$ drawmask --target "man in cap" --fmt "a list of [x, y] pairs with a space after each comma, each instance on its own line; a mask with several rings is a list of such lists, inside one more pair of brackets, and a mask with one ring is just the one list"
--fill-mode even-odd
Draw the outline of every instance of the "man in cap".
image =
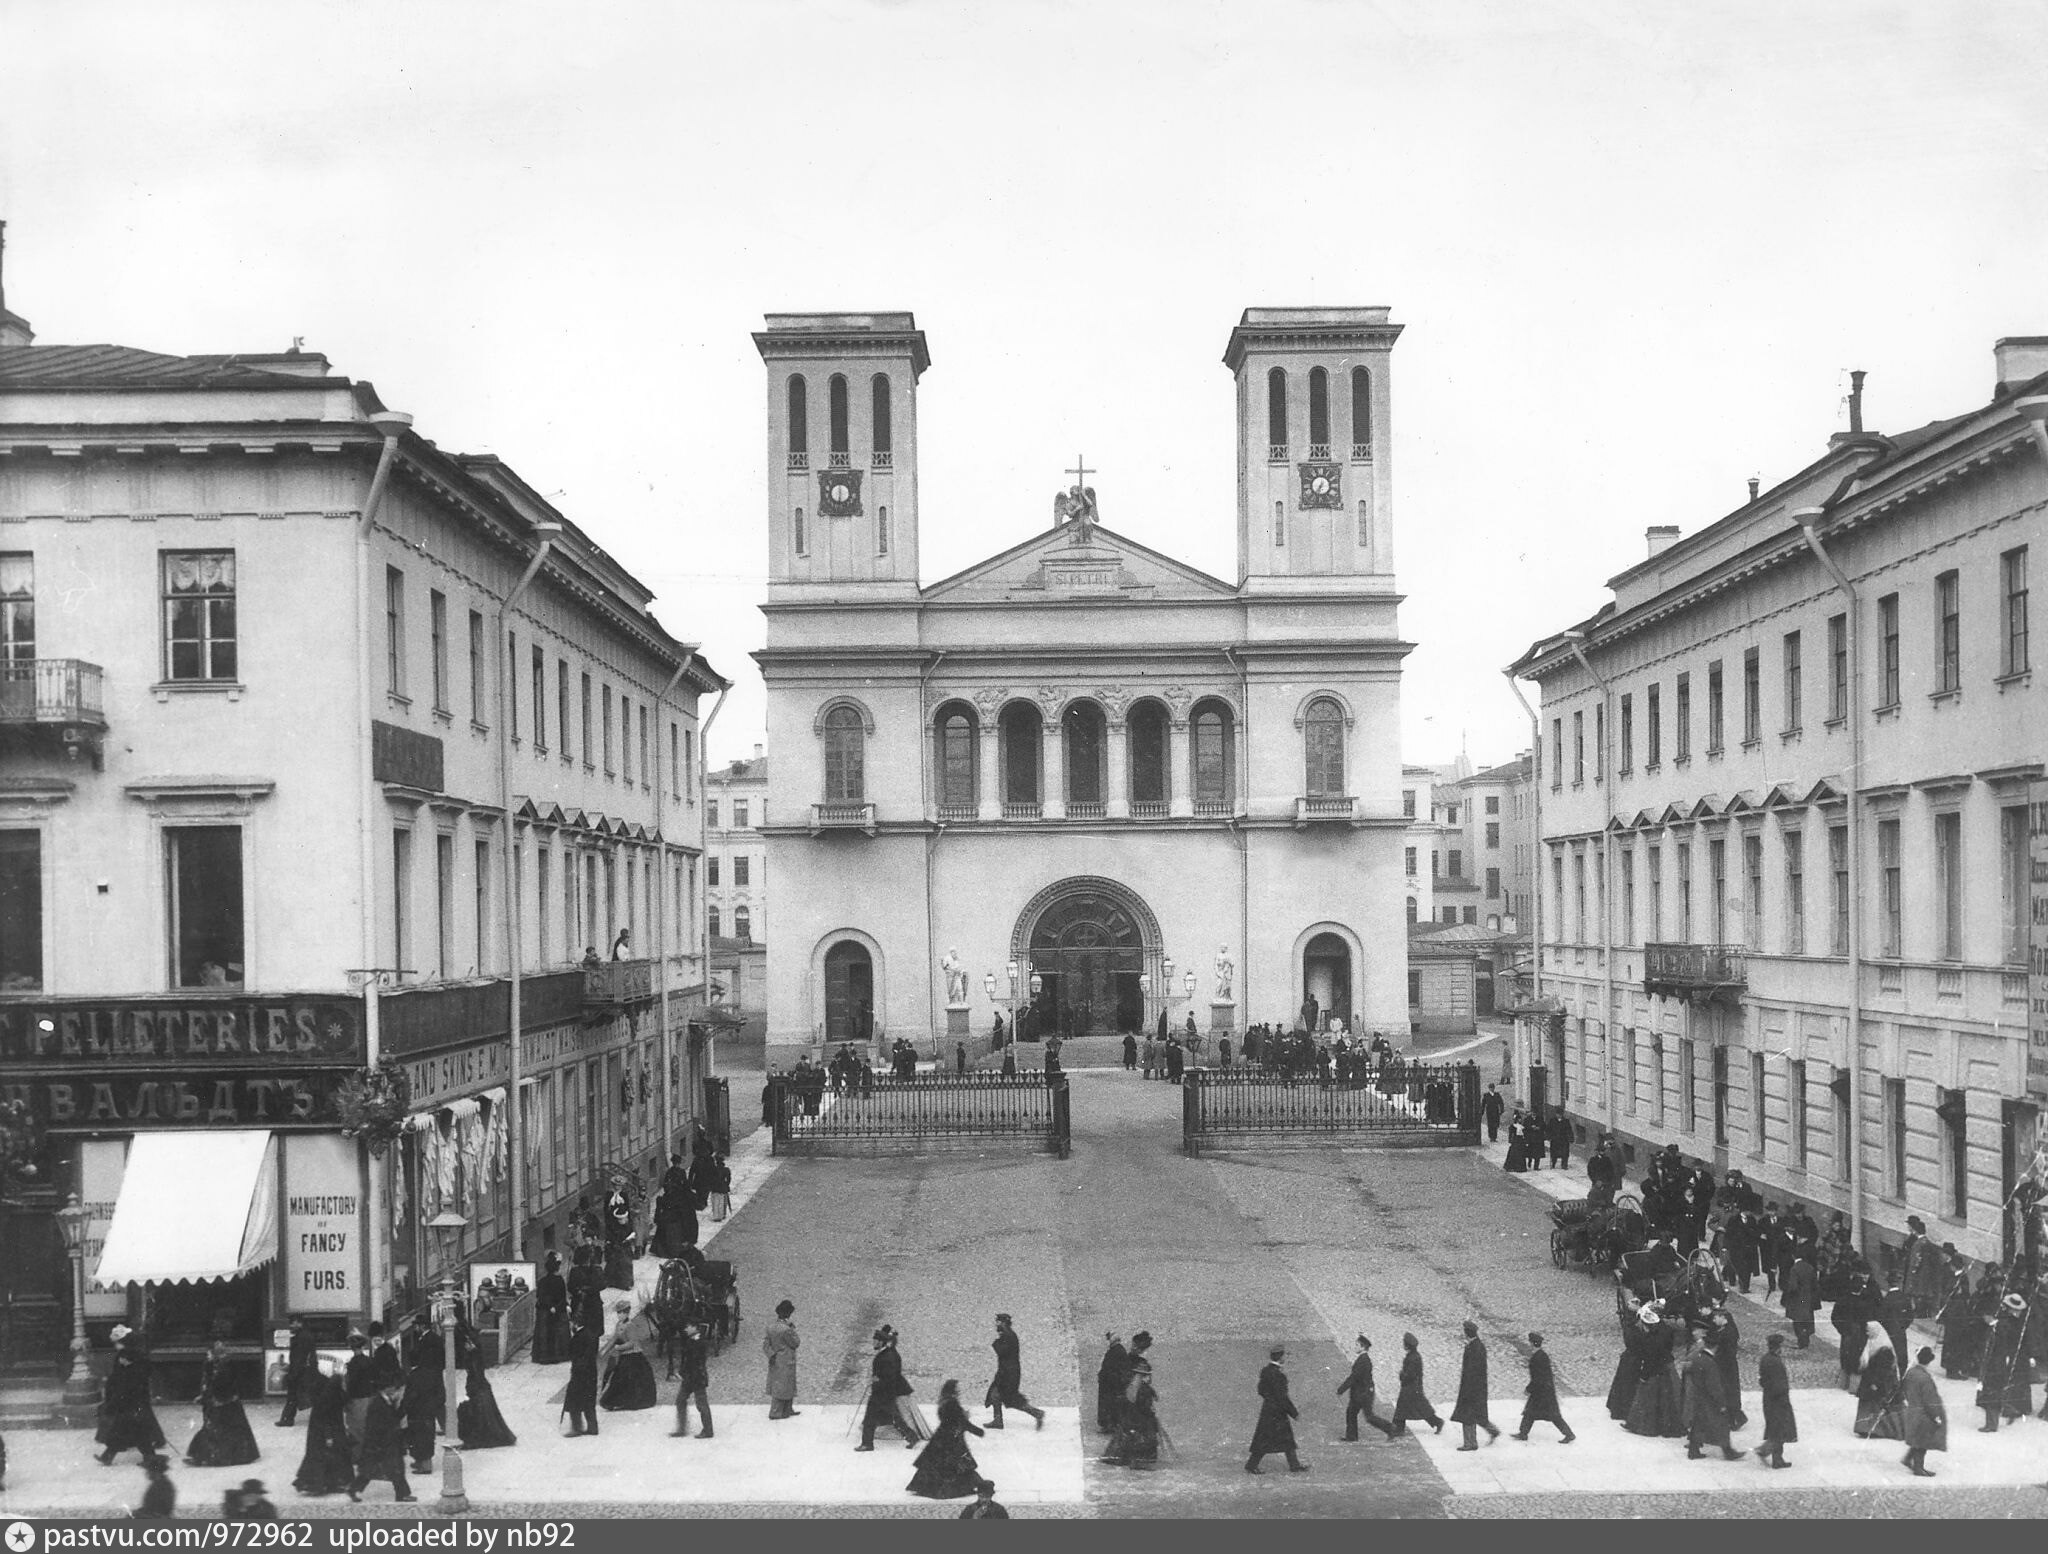
[[983, 1476], [976, 1485], [976, 1500], [961, 1511], [956, 1519], [1010, 1519], [1007, 1511], [994, 1497], [996, 1484]]
[[1358, 1351], [1348, 1376], [1336, 1389], [1339, 1395], [1348, 1394], [1345, 1442], [1359, 1441], [1358, 1424], [1361, 1417], [1391, 1440], [1396, 1432], [1395, 1426], [1374, 1411], [1375, 1388], [1370, 1339], [1361, 1334], [1357, 1336]]
[[996, 1373], [985, 1394], [985, 1403], [994, 1410], [988, 1429], [1005, 1429], [1003, 1410], [1006, 1405], [1034, 1417], [1036, 1428], [1043, 1429], [1045, 1412], [1033, 1406], [1021, 1390], [1021, 1364], [1019, 1339], [1014, 1332], [1010, 1313], [998, 1313], [995, 1318], [997, 1332], [992, 1344], [996, 1359]]
[[1575, 1434], [1562, 1416], [1557, 1396], [1552, 1360], [1543, 1346], [1545, 1335], [1533, 1331], [1526, 1335], [1531, 1348], [1528, 1360], [1529, 1381], [1525, 1389], [1526, 1401], [1519, 1429], [1514, 1438], [1521, 1442], [1529, 1440], [1532, 1424], [1541, 1421], [1551, 1422], [1561, 1432], [1563, 1443], [1568, 1444], [1575, 1440]]
[[1298, 1413], [1289, 1396], [1288, 1381], [1282, 1363], [1285, 1357], [1284, 1346], [1275, 1345], [1269, 1352], [1269, 1363], [1261, 1370], [1257, 1384], [1261, 1407], [1244, 1470], [1252, 1474], [1262, 1473], [1260, 1462], [1265, 1455], [1277, 1452], [1285, 1455], [1290, 1472], [1308, 1471], [1309, 1465], [1299, 1460], [1292, 1424]]
[[1482, 1427], [1487, 1430], [1490, 1444], [1497, 1440], [1501, 1433], [1488, 1416], [1488, 1374], [1487, 1351], [1475, 1322], [1468, 1320], [1463, 1325], [1464, 1348], [1459, 1391], [1449, 1419], [1462, 1425], [1464, 1438], [1460, 1451], [1477, 1450], [1477, 1430]]

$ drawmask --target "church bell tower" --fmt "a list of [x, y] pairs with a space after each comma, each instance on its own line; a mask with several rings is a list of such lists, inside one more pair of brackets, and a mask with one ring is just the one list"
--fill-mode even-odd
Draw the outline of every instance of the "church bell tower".
[[1336, 589], [1392, 593], [1389, 356], [1403, 326], [1390, 322], [1387, 307], [1275, 308], [1247, 307], [1230, 338], [1224, 361], [1236, 377], [1238, 417], [1238, 584], [1245, 595], [1327, 594]]
[[765, 329], [753, 336], [767, 371], [769, 580], [771, 599], [916, 599], [918, 587], [918, 541], [916, 384], [930, 360], [924, 335], [907, 312], [768, 314]]

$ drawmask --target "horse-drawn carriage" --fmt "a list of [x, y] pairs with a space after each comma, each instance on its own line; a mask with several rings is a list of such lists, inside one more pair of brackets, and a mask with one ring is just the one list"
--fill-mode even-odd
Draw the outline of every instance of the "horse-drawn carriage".
[[1557, 1202], [1552, 1205], [1551, 1255], [1556, 1268], [1578, 1267], [1596, 1269], [1617, 1267], [1626, 1255], [1639, 1251], [1645, 1243], [1645, 1228], [1640, 1204], [1633, 1194], [1623, 1194], [1602, 1206], [1590, 1198]]
[[1728, 1291], [1710, 1251], [1701, 1247], [1685, 1258], [1666, 1241], [1621, 1257], [1615, 1273], [1618, 1314], [1626, 1318], [1638, 1305], [1655, 1299], [1669, 1319], [1681, 1320], [1701, 1332], [1713, 1326], [1715, 1313], [1724, 1305]]
[[691, 1246], [683, 1256], [664, 1262], [647, 1312], [656, 1330], [670, 1379], [676, 1375], [677, 1339], [683, 1327], [694, 1323], [701, 1329], [710, 1353], [718, 1353], [737, 1338], [742, 1320], [737, 1275], [732, 1262], [708, 1259]]

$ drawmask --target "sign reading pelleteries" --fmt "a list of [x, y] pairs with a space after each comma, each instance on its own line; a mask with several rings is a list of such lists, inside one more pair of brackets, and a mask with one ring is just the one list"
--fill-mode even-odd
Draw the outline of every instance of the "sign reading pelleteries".
[[2038, 779], [2030, 784], [2029, 821], [2029, 1010], [2026, 1085], [2028, 1096], [2038, 1102], [2048, 1102], [2048, 779]]
[[9, 1002], [0, 1005], [0, 1062], [74, 1070], [81, 1067], [253, 1066], [267, 1070], [290, 1065], [356, 1065], [365, 1061], [361, 1005], [357, 999], [310, 997], [256, 998], [200, 996], [140, 1000]]

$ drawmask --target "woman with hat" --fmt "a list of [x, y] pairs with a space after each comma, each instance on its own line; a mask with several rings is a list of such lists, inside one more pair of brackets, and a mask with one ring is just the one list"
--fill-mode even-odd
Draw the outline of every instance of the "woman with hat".
[[254, 1436], [230, 1375], [226, 1344], [217, 1339], [209, 1349], [202, 1371], [199, 1395], [203, 1423], [187, 1450], [185, 1461], [192, 1466], [220, 1466], [248, 1464], [261, 1457]]
[[1154, 1341], [1148, 1331], [1134, 1334], [1121, 1366], [1126, 1388], [1116, 1404], [1112, 1437], [1100, 1461], [1139, 1470], [1156, 1469], [1164, 1433], [1156, 1413], [1157, 1394], [1152, 1383], [1152, 1368], [1147, 1354]]
[[2010, 1424], [2032, 1412], [2030, 1371], [2026, 1343], [2028, 1304], [2024, 1296], [2014, 1291], [2003, 1296], [1986, 1345], [1981, 1373], [1982, 1383], [1976, 1397], [1977, 1406], [1985, 1413], [1981, 1433], [1996, 1432], [2001, 1422]]
[[568, 1290], [561, 1272], [560, 1254], [551, 1250], [546, 1255], [543, 1272], [535, 1286], [535, 1326], [531, 1352], [532, 1363], [547, 1365], [566, 1361]]
[[937, 1428], [916, 1459], [914, 1476], [906, 1487], [911, 1493], [934, 1499], [954, 1499], [973, 1495], [981, 1482], [977, 1462], [965, 1441], [966, 1434], [984, 1435], [983, 1429], [973, 1424], [960, 1400], [958, 1380], [949, 1379], [943, 1383], [939, 1399]]
[[1882, 1324], [1874, 1321], [1867, 1325], [1862, 1374], [1858, 1387], [1854, 1431], [1861, 1439], [1902, 1439], [1905, 1434], [1901, 1377], [1896, 1353], [1890, 1335]]
[[483, 1348], [467, 1321], [458, 1321], [458, 1355], [465, 1372], [465, 1397], [456, 1410], [457, 1428], [462, 1448], [466, 1450], [510, 1447], [517, 1445], [517, 1437], [506, 1421], [495, 1399], [494, 1389], [488, 1377]]
[[1419, 1339], [1411, 1332], [1404, 1332], [1402, 1339], [1404, 1352], [1399, 1373], [1399, 1389], [1392, 1419], [1395, 1436], [1407, 1433], [1406, 1422], [1411, 1419], [1427, 1421], [1436, 1433], [1442, 1434], [1443, 1421], [1423, 1392], [1423, 1364], [1419, 1351]]
[[614, 1304], [615, 1323], [607, 1344], [607, 1360], [598, 1406], [608, 1411], [636, 1411], [654, 1407], [657, 1401], [656, 1381], [645, 1347], [651, 1336], [651, 1325], [645, 1314], [635, 1317], [630, 1300], [621, 1299]]
[[111, 1331], [115, 1346], [112, 1365], [104, 1384], [95, 1438], [103, 1449], [96, 1460], [110, 1466], [119, 1452], [132, 1447], [147, 1457], [163, 1449], [167, 1441], [154, 1413], [151, 1398], [151, 1361], [131, 1328], [119, 1324]]
[[[1683, 1324], [1666, 1318], [1661, 1302], [1653, 1301], [1643, 1307], [1638, 1318], [1641, 1328], [1637, 1357], [1637, 1384], [1623, 1428], [1633, 1434], [1674, 1439], [1688, 1435], [1675, 1356]], [[1715, 1371], [1714, 1388], [1719, 1391], [1719, 1373]]]
[[793, 1324], [794, 1304], [785, 1298], [775, 1307], [775, 1319], [765, 1330], [762, 1347], [768, 1368], [766, 1391], [770, 1402], [769, 1419], [796, 1417], [800, 1412], [794, 1408], [797, 1386], [797, 1352], [800, 1346], [800, 1337]]
[[307, 1380], [308, 1419], [305, 1450], [292, 1484], [302, 1495], [317, 1496], [342, 1492], [349, 1487], [354, 1471], [353, 1454], [346, 1421], [347, 1396], [343, 1380], [322, 1365]]

